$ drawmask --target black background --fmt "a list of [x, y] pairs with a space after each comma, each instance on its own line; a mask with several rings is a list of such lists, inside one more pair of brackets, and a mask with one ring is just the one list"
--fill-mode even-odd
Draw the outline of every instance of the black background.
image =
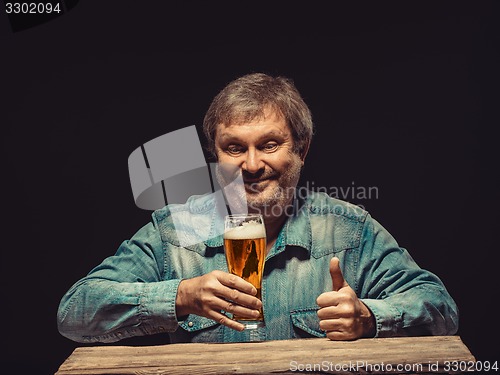
[[[40, 25], [13, 33], [5, 14], [0, 14], [1, 58], [0, 106], [2, 191], [1, 270], [2, 355], [1, 368], [17, 368], [23, 373], [52, 374], [77, 345], [59, 335], [56, 325], [57, 306], [64, 292], [150, 219], [150, 212], [135, 207], [129, 181], [127, 159], [132, 151], [148, 140], [185, 126], [196, 125], [200, 132], [203, 116], [212, 98], [228, 81], [248, 72], [260, 71], [292, 77], [313, 112], [316, 133], [301, 181], [320, 187], [376, 187], [379, 195], [370, 199], [347, 199], [368, 209], [414, 257], [418, 264], [440, 275], [460, 309], [459, 335], [478, 360], [499, 360], [496, 343], [499, 337], [497, 265], [498, 255], [498, 170], [497, 144], [500, 43], [498, 1], [378, 2], [291, 2], [184, 2], [180, 5], [162, 1], [81, 1], [70, 12]], [[130, 342], [141, 344], [162, 342], [163, 336]]]

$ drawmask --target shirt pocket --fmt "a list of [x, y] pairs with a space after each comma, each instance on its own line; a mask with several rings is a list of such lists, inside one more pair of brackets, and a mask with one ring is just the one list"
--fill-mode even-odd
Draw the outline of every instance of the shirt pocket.
[[317, 308], [306, 308], [294, 310], [290, 312], [291, 320], [293, 327], [293, 337], [297, 338], [326, 337], [326, 333], [320, 329], [319, 324], [319, 319], [317, 315]]
[[171, 336], [175, 342], [223, 342], [223, 332], [220, 324], [210, 319], [192, 314], [186, 317], [186, 319], [179, 324], [181, 329], [176, 330]]

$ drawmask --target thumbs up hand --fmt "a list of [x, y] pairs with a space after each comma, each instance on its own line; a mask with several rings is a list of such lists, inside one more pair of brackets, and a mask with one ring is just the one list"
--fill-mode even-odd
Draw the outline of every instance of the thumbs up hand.
[[375, 321], [371, 312], [363, 302], [359, 300], [354, 291], [345, 280], [339, 265], [339, 258], [333, 257], [330, 262], [330, 273], [332, 280], [332, 291], [323, 293], [317, 298], [317, 303], [320, 308], [317, 313], [320, 320], [320, 328], [325, 331], [328, 338], [332, 340], [352, 340], [363, 337], [372, 337], [376, 334], [375, 325]]

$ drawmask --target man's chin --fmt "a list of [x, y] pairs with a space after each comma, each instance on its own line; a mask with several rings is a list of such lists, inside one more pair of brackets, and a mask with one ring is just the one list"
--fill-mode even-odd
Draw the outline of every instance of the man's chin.
[[256, 197], [255, 194], [253, 194], [254, 196], [247, 194], [246, 198], [247, 200], [247, 205], [250, 207], [263, 207], [273, 203], [270, 199], [263, 199], [263, 197]]
[[247, 204], [249, 212], [254, 213], [263, 213], [261, 214], [272, 212], [273, 207], [281, 206], [285, 203], [281, 201], [283, 200], [277, 197], [271, 196], [263, 197], [261, 193], [257, 198], [256, 194], [253, 195], [247, 194]]
[[264, 191], [270, 187], [272, 181], [270, 180], [262, 180], [262, 181], [250, 183], [244, 183], [246, 193], [249, 194], [262, 194]]

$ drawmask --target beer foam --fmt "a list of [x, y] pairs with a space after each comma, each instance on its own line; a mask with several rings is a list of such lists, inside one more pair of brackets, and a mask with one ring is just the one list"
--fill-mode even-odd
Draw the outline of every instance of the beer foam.
[[247, 239], [262, 238], [266, 237], [265, 228], [263, 225], [255, 222], [247, 222], [240, 226], [232, 228], [228, 230], [224, 233], [224, 238], [229, 239]]

